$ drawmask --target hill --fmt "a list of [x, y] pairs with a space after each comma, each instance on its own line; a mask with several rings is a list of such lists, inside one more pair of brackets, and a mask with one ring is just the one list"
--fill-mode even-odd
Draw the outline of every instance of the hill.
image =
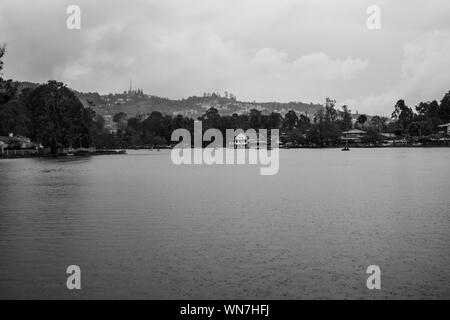
[[207, 110], [212, 107], [216, 108], [223, 115], [227, 115], [247, 113], [252, 109], [260, 110], [263, 114], [268, 114], [272, 112], [278, 112], [284, 115], [287, 111], [291, 110], [311, 116], [324, 106], [317, 104], [308, 104], [300, 102], [278, 103], [280, 102], [249, 102], [239, 101], [233, 96], [222, 96], [215, 94], [205, 95], [201, 97], [196, 96], [192, 96], [188, 98], [177, 100], [144, 94], [141, 89], [134, 91], [130, 91], [119, 94], [100, 95], [97, 93], [81, 93], [77, 92], [77, 95], [84, 104], [91, 107], [98, 113], [102, 115], [113, 115], [119, 112], [123, 112], [130, 116], [146, 115], [154, 111], [158, 111], [170, 115], [175, 115], [179, 114], [194, 118], [201, 116]]
[[[238, 101], [234, 95], [226, 93], [222, 95], [216, 93], [200, 96], [192, 96], [181, 100], [172, 99], [145, 94], [142, 90], [131, 90], [120, 93], [102, 95], [96, 92], [80, 92], [72, 89], [80, 100], [86, 107], [90, 107], [98, 114], [105, 116], [112, 116], [120, 112], [124, 112], [130, 117], [147, 115], [154, 111], [158, 111], [172, 116], [179, 114], [193, 118], [199, 117], [207, 110], [212, 107], [216, 108], [223, 115], [227, 115], [247, 113], [252, 109], [260, 110], [264, 114], [269, 114], [272, 112], [277, 112], [283, 115], [289, 110], [293, 110], [299, 113], [305, 114], [311, 117], [323, 106], [319, 104], [296, 102], [283, 103], [277, 102], [250, 102]], [[24, 81], [19, 83], [19, 90], [36, 87], [40, 84]]]

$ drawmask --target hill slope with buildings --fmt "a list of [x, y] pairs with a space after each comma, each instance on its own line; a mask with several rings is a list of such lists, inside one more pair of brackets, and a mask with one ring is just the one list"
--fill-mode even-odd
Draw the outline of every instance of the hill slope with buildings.
[[290, 110], [310, 115], [314, 114], [323, 106], [316, 104], [308, 104], [300, 102], [281, 103], [277, 102], [248, 102], [238, 101], [233, 95], [206, 94], [200, 97], [196, 96], [178, 100], [144, 94], [143, 91], [139, 90], [132, 90], [119, 94], [100, 95], [97, 93], [81, 93], [77, 92], [77, 95], [84, 104], [93, 108], [98, 114], [105, 115], [113, 115], [119, 112], [123, 112], [130, 116], [147, 115], [154, 111], [158, 111], [170, 115], [175, 115], [179, 114], [194, 118], [201, 116], [207, 110], [212, 107], [216, 108], [223, 115], [227, 115], [247, 113], [252, 109], [256, 109], [264, 113], [278, 112], [284, 114]]
[[[140, 89], [134, 90], [130, 90], [119, 93], [102, 95], [96, 92], [81, 92], [73, 90], [81, 101], [86, 107], [90, 107], [98, 114], [105, 116], [113, 116], [120, 112], [126, 113], [129, 117], [149, 115], [152, 111], [159, 111], [165, 114], [172, 115], [180, 114], [187, 117], [196, 118], [204, 114], [209, 108], [213, 107], [220, 111], [221, 115], [243, 114], [248, 112], [252, 109], [256, 109], [265, 114], [269, 114], [272, 112], [277, 112], [283, 115], [290, 110], [307, 115], [311, 117], [323, 106], [319, 104], [296, 102], [283, 103], [277, 102], [246, 102], [237, 100], [235, 96], [226, 92], [222, 95], [217, 93], [207, 94], [206, 93], [202, 96], [193, 96], [180, 100], [165, 98], [146, 94]], [[19, 89], [34, 88], [40, 84], [28, 82], [19, 82]]]

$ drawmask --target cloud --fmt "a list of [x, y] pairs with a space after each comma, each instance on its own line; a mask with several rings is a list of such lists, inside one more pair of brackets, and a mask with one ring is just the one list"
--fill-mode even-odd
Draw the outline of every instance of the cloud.
[[345, 59], [332, 59], [322, 52], [318, 52], [304, 55], [297, 58], [289, 63], [287, 53], [271, 48], [263, 48], [257, 52], [251, 63], [258, 68], [262, 68], [266, 74], [285, 75], [286, 77], [303, 78], [312, 81], [316, 79], [325, 81], [339, 79], [349, 79], [362, 70], [367, 66], [368, 62], [358, 59], [347, 58]]
[[450, 49], [450, 30], [444, 31], [436, 31], [428, 34], [411, 43], [404, 45], [404, 59], [402, 65], [402, 81], [400, 88], [404, 95], [411, 96], [415, 99], [428, 100], [433, 99], [447, 91], [450, 90], [450, 61], [449, 57]]
[[272, 48], [264, 48], [259, 50], [247, 61], [241, 61], [241, 67], [244, 71], [239, 73], [240, 77], [245, 80], [243, 84], [242, 90], [262, 99], [268, 100], [295, 101], [300, 96], [307, 101], [314, 101], [317, 96], [326, 96], [328, 88], [335, 81], [345, 81], [352, 78], [367, 67], [368, 61], [354, 58], [337, 59], [333, 59], [323, 52], [318, 52], [306, 54], [295, 58], [290, 59], [286, 52]]
[[374, 94], [359, 98], [352, 101], [344, 101], [347, 103], [352, 103], [359, 107], [361, 111], [366, 112], [390, 114], [395, 104], [398, 99], [405, 99], [408, 105], [412, 107], [416, 106], [419, 102], [424, 101], [440, 100], [450, 89], [450, 61], [449, 57], [450, 47], [450, 30], [444, 30], [431, 32], [416, 39], [408, 43], [403, 46], [403, 59], [401, 65], [401, 73], [400, 80], [392, 87], [379, 94]]
[[[155, 91], [171, 97], [182, 97], [207, 91], [211, 92], [231, 90], [243, 99], [276, 100], [285, 101], [303, 99], [313, 100], [317, 96], [326, 95], [326, 83], [331, 83], [336, 80], [345, 81], [352, 78], [367, 66], [368, 61], [354, 58], [333, 59], [323, 52], [317, 52], [291, 58], [287, 52], [273, 48], [264, 48], [257, 50], [251, 50], [233, 41], [224, 39], [210, 30], [197, 29], [192, 31], [171, 31], [163, 35], [157, 34], [133, 33], [131, 39], [123, 40], [131, 31], [126, 28], [119, 31], [106, 28], [92, 33], [87, 39], [86, 50], [76, 59], [69, 61], [54, 71], [55, 76], [77, 88], [83, 88], [87, 78], [95, 78], [97, 82], [97, 90], [107, 91], [110, 86], [110, 78], [117, 74], [121, 75], [122, 86], [131, 78], [138, 84], [144, 83]], [[134, 48], [134, 43], [140, 43], [139, 49]], [[117, 48], [113, 47], [117, 43], [122, 45]], [[299, 87], [303, 93], [299, 96]]]

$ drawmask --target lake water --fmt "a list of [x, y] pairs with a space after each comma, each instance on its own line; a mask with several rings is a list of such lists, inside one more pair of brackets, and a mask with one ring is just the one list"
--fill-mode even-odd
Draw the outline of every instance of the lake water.
[[[280, 170], [276, 176], [261, 176], [257, 165], [217, 166], [174, 166], [170, 159], [170, 151], [131, 151], [126, 155], [100, 156], [85, 158], [49, 159], [0, 159], [0, 298], [59, 298], [226, 299], [270, 299], [355, 298], [370, 299], [399, 298], [450, 299], [450, 148], [397, 148], [393, 149], [353, 149], [347, 153], [337, 149], [315, 150], [280, 150]], [[82, 274], [82, 291], [66, 290], [66, 267], [79, 264]], [[366, 269], [370, 264], [381, 267], [381, 290], [368, 290]]]

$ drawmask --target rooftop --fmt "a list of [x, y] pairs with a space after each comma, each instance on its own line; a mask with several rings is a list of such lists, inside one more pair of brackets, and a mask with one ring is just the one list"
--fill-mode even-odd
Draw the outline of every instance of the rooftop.
[[353, 130], [350, 130], [342, 133], [345, 134], [365, 134], [366, 132], [361, 130], [355, 129], [351, 129]]

